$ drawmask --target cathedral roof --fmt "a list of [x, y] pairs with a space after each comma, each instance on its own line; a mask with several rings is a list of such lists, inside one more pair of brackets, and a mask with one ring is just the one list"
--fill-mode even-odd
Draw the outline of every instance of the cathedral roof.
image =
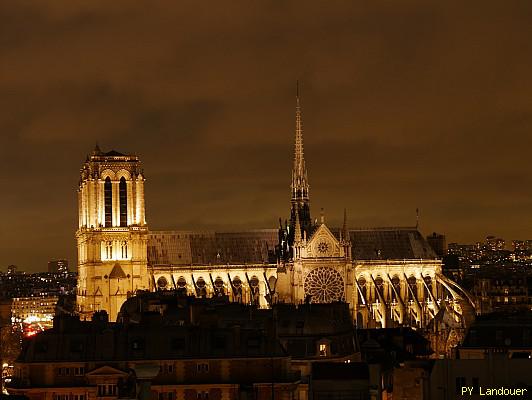
[[121, 153], [114, 150], [111, 150], [111, 151], [104, 153], [101, 154], [104, 156], [128, 156], [125, 154]]
[[437, 258], [435, 253], [420, 232], [414, 227], [394, 227], [392, 228], [349, 229], [349, 233], [352, 246], [352, 253], [353, 259], [363, 260], [396, 259], [433, 259]]
[[190, 231], [151, 231], [148, 238], [148, 261], [150, 265], [170, 264], [175, 265], [210, 265], [233, 264], [253, 264], [276, 263], [275, 247], [278, 243], [278, 229], [263, 229], [234, 232]]
[[[278, 229], [264, 229], [235, 232], [191, 231], [150, 231], [148, 242], [148, 261], [150, 265], [200, 265], [253, 264], [276, 263], [275, 248], [278, 243]], [[415, 259], [437, 259], [436, 255], [426, 240], [415, 227], [391, 227], [389, 228], [378, 228], [350, 229], [349, 233], [352, 247], [352, 255], [354, 260], [392, 260]], [[331, 229], [332, 233], [339, 239], [341, 229]]]

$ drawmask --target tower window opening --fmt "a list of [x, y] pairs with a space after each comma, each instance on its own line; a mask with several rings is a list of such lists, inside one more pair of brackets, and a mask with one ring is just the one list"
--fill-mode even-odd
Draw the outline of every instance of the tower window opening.
[[128, 257], [128, 245], [127, 241], [123, 241], [122, 243], [121, 250], [121, 254], [123, 259], [127, 259]]
[[113, 255], [113, 242], [111, 241], [107, 241], [106, 244], [106, 259], [112, 259]]
[[127, 185], [126, 181], [124, 177], [123, 176], [120, 180], [119, 185], [119, 197], [120, 219], [120, 226], [123, 227], [127, 226]]
[[109, 177], [108, 176], [105, 180], [104, 187], [104, 197], [105, 219], [105, 227], [111, 227], [112, 225], [112, 185], [111, 181]]

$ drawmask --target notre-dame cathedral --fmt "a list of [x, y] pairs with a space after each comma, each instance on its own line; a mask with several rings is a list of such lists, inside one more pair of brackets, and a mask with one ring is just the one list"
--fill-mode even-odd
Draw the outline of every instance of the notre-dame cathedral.
[[149, 231], [145, 217], [144, 192], [144, 174], [138, 157], [113, 151], [103, 153], [97, 145], [82, 166], [78, 192], [79, 212], [79, 227], [76, 233], [78, 252], [78, 284], [77, 305], [80, 316], [89, 317], [94, 311], [105, 309], [114, 321], [125, 300], [139, 290], [174, 290], [176, 294], [210, 297], [222, 296], [234, 301], [268, 307], [275, 302], [296, 303], [319, 303], [341, 301], [349, 303], [353, 319], [359, 328], [410, 326], [434, 334], [436, 348], [447, 349], [458, 340], [474, 317], [474, 302], [464, 290], [442, 274], [442, 264], [416, 227], [402, 227], [359, 229], [349, 227], [345, 210], [343, 226], [336, 228], [327, 226], [323, 217], [311, 220], [309, 183], [304, 156], [301, 108], [298, 95], [296, 109], [295, 150], [291, 184], [291, 208], [289, 218], [277, 228], [236, 232], [190, 231]]

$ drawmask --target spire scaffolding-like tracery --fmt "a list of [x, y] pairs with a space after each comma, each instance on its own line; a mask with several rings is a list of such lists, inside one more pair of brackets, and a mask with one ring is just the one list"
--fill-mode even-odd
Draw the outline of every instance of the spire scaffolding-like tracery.
[[299, 92], [299, 85], [297, 85], [296, 98], [296, 122], [295, 137], [294, 160], [292, 174], [291, 193], [292, 191], [291, 202], [291, 216], [290, 225], [292, 232], [295, 228], [296, 218], [297, 213], [299, 216], [301, 229], [309, 233], [311, 226], [311, 222], [309, 202], [309, 186], [307, 172], [305, 164], [303, 140], [302, 119]]

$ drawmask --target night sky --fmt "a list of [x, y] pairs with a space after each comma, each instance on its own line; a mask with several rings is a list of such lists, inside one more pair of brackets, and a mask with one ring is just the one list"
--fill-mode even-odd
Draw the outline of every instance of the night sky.
[[532, 239], [532, 1], [407, 1], [285, 2], [281, 1], [203, 2], [106, 2], [53, 0], [46, 2], [10, 1], [0, 2], [0, 211], [0, 271], [12, 263], [27, 271], [45, 270], [48, 259], [65, 257], [76, 264], [77, 188], [81, 164], [97, 142], [104, 151], [115, 150], [139, 155], [145, 167], [147, 218], [150, 229], [236, 229], [277, 227], [278, 216], [288, 217], [295, 117], [295, 85], [300, 82], [307, 165], [311, 187], [311, 212], [317, 217], [322, 206], [328, 223], [338, 226], [346, 206], [351, 226], [414, 226], [418, 207], [422, 233], [445, 232], [449, 241], [474, 242], [492, 234], [508, 239]]

